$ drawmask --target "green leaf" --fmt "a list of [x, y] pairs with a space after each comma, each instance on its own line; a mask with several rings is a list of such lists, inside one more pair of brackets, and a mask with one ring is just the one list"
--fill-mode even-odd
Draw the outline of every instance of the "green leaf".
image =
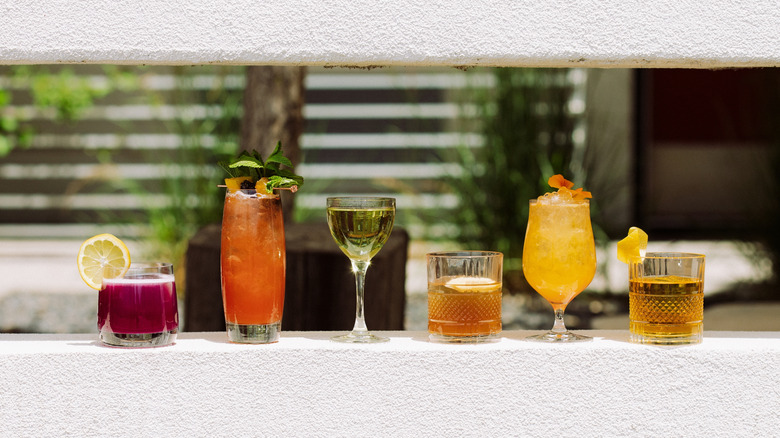
[[273, 155], [268, 157], [266, 161], [266, 166], [270, 163], [276, 163], [284, 165], [289, 167], [293, 167], [293, 165], [290, 159], [280, 154], [276, 154], [278, 155]]
[[0, 135], [0, 157], [6, 156], [10, 152], [12, 148], [10, 140], [7, 137]]
[[237, 176], [233, 170], [230, 167], [229, 163], [225, 161], [219, 161], [217, 164], [220, 168], [226, 172], [232, 178]]
[[263, 164], [254, 159], [242, 159], [244, 160], [236, 161], [229, 165], [230, 168], [246, 167], [255, 168], [264, 168]]
[[0, 130], [8, 132], [12, 132], [17, 130], [18, 126], [18, 120], [15, 118], [9, 116], [5, 116], [0, 119]]
[[288, 178], [276, 175], [270, 177], [266, 185], [266, 189], [270, 191], [274, 188], [289, 187], [296, 185], [301, 186], [296, 179]]

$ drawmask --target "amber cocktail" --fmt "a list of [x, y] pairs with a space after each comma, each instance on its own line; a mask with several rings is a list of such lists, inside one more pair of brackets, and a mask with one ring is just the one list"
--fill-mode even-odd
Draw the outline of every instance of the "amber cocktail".
[[648, 344], [688, 344], [701, 342], [703, 335], [703, 280], [705, 256], [700, 254], [682, 253], [648, 253], [643, 256], [632, 257], [629, 262], [629, 296], [630, 338], [632, 342]]
[[428, 322], [429, 340], [437, 342], [471, 343], [498, 340], [502, 327], [501, 317], [502, 295], [502, 266], [503, 256], [500, 252], [477, 251], [464, 251], [460, 252], [444, 252], [427, 254], [428, 288]]

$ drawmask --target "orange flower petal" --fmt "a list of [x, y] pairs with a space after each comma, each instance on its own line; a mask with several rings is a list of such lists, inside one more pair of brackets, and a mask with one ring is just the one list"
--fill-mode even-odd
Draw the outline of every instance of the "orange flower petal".
[[577, 200], [581, 200], [588, 199], [592, 198], [591, 192], [585, 191], [584, 192], [582, 188], [578, 188], [577, 190], [571, 191], [574, 199]]
[[548, 183], [551, 187], [561, 189], [559, 188], [563, 188], [570, 189], [574, 184], [570, 181], [566, 180], [560, 173], [556, 175], [552, 176], [548, 179]]

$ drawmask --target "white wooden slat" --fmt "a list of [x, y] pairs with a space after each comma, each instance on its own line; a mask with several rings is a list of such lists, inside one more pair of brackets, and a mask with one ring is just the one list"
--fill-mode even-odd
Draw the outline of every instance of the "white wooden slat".
[[[211, 174], [216, 178], [223, 172], [212, 165], [200, 166], [176, 166], [161, 164], [146, 163], [142, 164], [7, 164], [0, 167], [0, 178], [11, 180], [28, 180], [32, 174], [37, 179], [86, 179], [91, 178], [105, 180], [126, 178], [140, 180], [149, 180], [192, 175]], [[304, 163], [295, 168], [301, 175], [308, 178], [368, 179], [375, 178], [392, 178], [405, 179], [438, 178], [450, 175], [459, 176], [462, 170], [458, 165], [445, 163], [382, 163], [360, 164], [316, 164]]]
[[[460, 105], [452, 103], [381, 103], [379, 104], [312, 104], [304, 105], [303, 112], [304, 118], [311, 120], [334, 119], [445, 119], [475, 115], [476, 111], [474, 105]], [[157, 106], [141, 105], [105, 105], [90, 108], [80, 117], [80, 121], [98, 120], [117, 121], [173, 121], [181, 118], [195, 120], [208, 118], [215, 119], [223, 116], [223, 108], [218, 105], [161, 105]], [[14, 107], [19, 117], [25, 119], [54, 119], [55, 113], [52, 108], [43, 109], [30, 105]]]
[[[33, 136], [31, 148], [91, 149], [116, 149], [123, 148], [135, 150], [175, 149], [183, 145], [184, 141], [180, 135], [163, 133], [153, 134], [101, 134], [89, 133], [68, 135], [64, 134], [48, 134], [42, 133]], [[195, 138], [204, 147], [214, 147], [217, 143], [217, 137], [210, 135], [202, 135]]]
[[[0, 204], [6, 209], [17, 209], [38, 210], [67, 208], [71, 209], [108, 210], [132, 210], [147, 207], [159, 208], [168, 205], [170, 199], [163, 194], [146, 193], [142, 195], [129, 193], [121, 194], [84, 194], [62, 195], [26, 194], [0, 194]], [[186, 200], [187, 205], [198, 205], [201, 201], [197, 196], [191, 195]]]
[[[301, 138], [301, 147], [305, 150], [350, 149], [420, 148], [430, 148], [441, 149], [461, 146], [478, 147], [485, 143], [483, 137], [476, 133], [441, 132], [437, 133], [393, 133], [370, 133], [366, 134], [338, 133], [313, 133], [303, 134]], [[134, 150], [176, 149], [184, 143], [182, 137], [177, 134], [97, 134], [93, 133], [77, 134], [52, 134], [40, 133], [33, 137], [31, 148], [96, 149], [113, 149], [124, 148]], [[201, 135], [194, 139], [204, 147], [214, 147], [219, 139], [212, 135]]]
[[171, 177], [179, 177], [191, 175], [212, 174], [216, 177], [221, 171], [212, 165], [204, 166], [179, 166], [149, 163], [142, 164], [7, 164], [0, 166], [0, 178], [11, 180], [29, 180], [33, 174], [36, 179], [93, 179], [104, 180], [121, 179], [150, 180]]
[[[491, 87], [495, 82], [494, 76], [486, 73], [470, 73], [457, 71], [434, 73], [405, 73], [401, 70], [400, 72], [379, 73], [366, 72], [352, 73], [345, 72], [325, 73], [309, 72], [305, 78], [305, 88], [311, 90], [371, 90], [394, 89], [430, 89], [441, 90]], [[246, 77], [242, 74], [232, 74], [220, 75], [214, 74], [194, 75], [184, 80], [174, 75], [156, 72], [140, 74], [138, 85], [140, 89], [155, 91], [168, 91], [182, 88], [196, 90], [208, 90], [220, 87], [231, 90], [240, 90], [244, 88]], [[25, 81], [20, 81], [7, 77], [0, 77], [0, 88], [14, 90], [23, 90], [27, 88]], [[81, 77], [97, 88], [105, 88], [110, 85], [109, 78], [102, 75], [86, 75]]]
[[368, 196], [391, 197], [396, 199], [396, 207], [399, 209], [420, 209], [425, 210], [448, 209], [456, 208], [459, 204], [459, 200], [455, 195], [443, 193], [439, 194], [423, 193], [417, 194], [379, 193], [342, 193], [320, 194], [307, 194], [301, 191], [296, 194], [296, 208], [317, 209], [325, 209], [327, 198], [331, 196]]
[[332, 149], [374, 149], [397, 148], [448, 148], [460, 146], [478, 147], [485, 143], [481, 135], [474, 133], [439, 132], [441, 133], [383, 133], [361, 134], [339, 133], [317, 134], [304, 134], [301, 140], [302, 148], [311, 150]]
[[[114, 224], [109, 226], [105, 224], [40, 224], [28, 223], [26, 224], [0, 224], [0, 237], [10, 239], [55, 239], [72, 238], [77, 239], [80, 243], [86, 237], [106, 232], [111, 232], [120, 234], [124, 237], [138, 237], [146, 234], [146, 225]], [[114, 230], [122, 230], [120, 233]]]
[[438, 163], [385, 163], [337, 164], [333, 163], [317, 164], [303, 163], [297, 167], [296, 171], [306, 178], [329, 179], [373, 179], [384, 178], [407, 179], [432, 179], [450, 176], [457, 176], [462, 173], [462, 169], [458, 164]]

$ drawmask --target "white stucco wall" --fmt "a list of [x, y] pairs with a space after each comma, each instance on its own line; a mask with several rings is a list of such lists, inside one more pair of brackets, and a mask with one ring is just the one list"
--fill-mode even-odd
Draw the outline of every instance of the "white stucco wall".
[[507, 331], [499, 343], [483, 345], [440, 345], [427, 342], [424, 332], [384, 332], [392, 338], [387, 344], [356, 346], [329, 342], [330, 332], [288, 332], [274, 345], [239, 345], [226, 343], [225, 333], [184, 333], [174, 346], [151, 349], [118, 349], [101, 346], [94, 335], [0, 335], [0, 436], [156, 437], [233, 436], [467, 436], [612, 437], [689, 436], [712, 437], [774, 436], [780, 428], [780, 334], [773, 332], [706, 332], [703, 344], [683, 347], [653, 347], [627, 343], [628, 331], [590, 331], [594, 342], [569, 345], [544, 345], [523, 341], [532, 331]]
[[223, 63], [305, 65], [477, 65], [585, 67], [673, 67], [780, 66], [780, 8], [776, 0], [430, 0], [263, 0], [136, 0], [124, 1], [86, 0], [0, 0], [0, 64], [59, 63], [180, 64]]

